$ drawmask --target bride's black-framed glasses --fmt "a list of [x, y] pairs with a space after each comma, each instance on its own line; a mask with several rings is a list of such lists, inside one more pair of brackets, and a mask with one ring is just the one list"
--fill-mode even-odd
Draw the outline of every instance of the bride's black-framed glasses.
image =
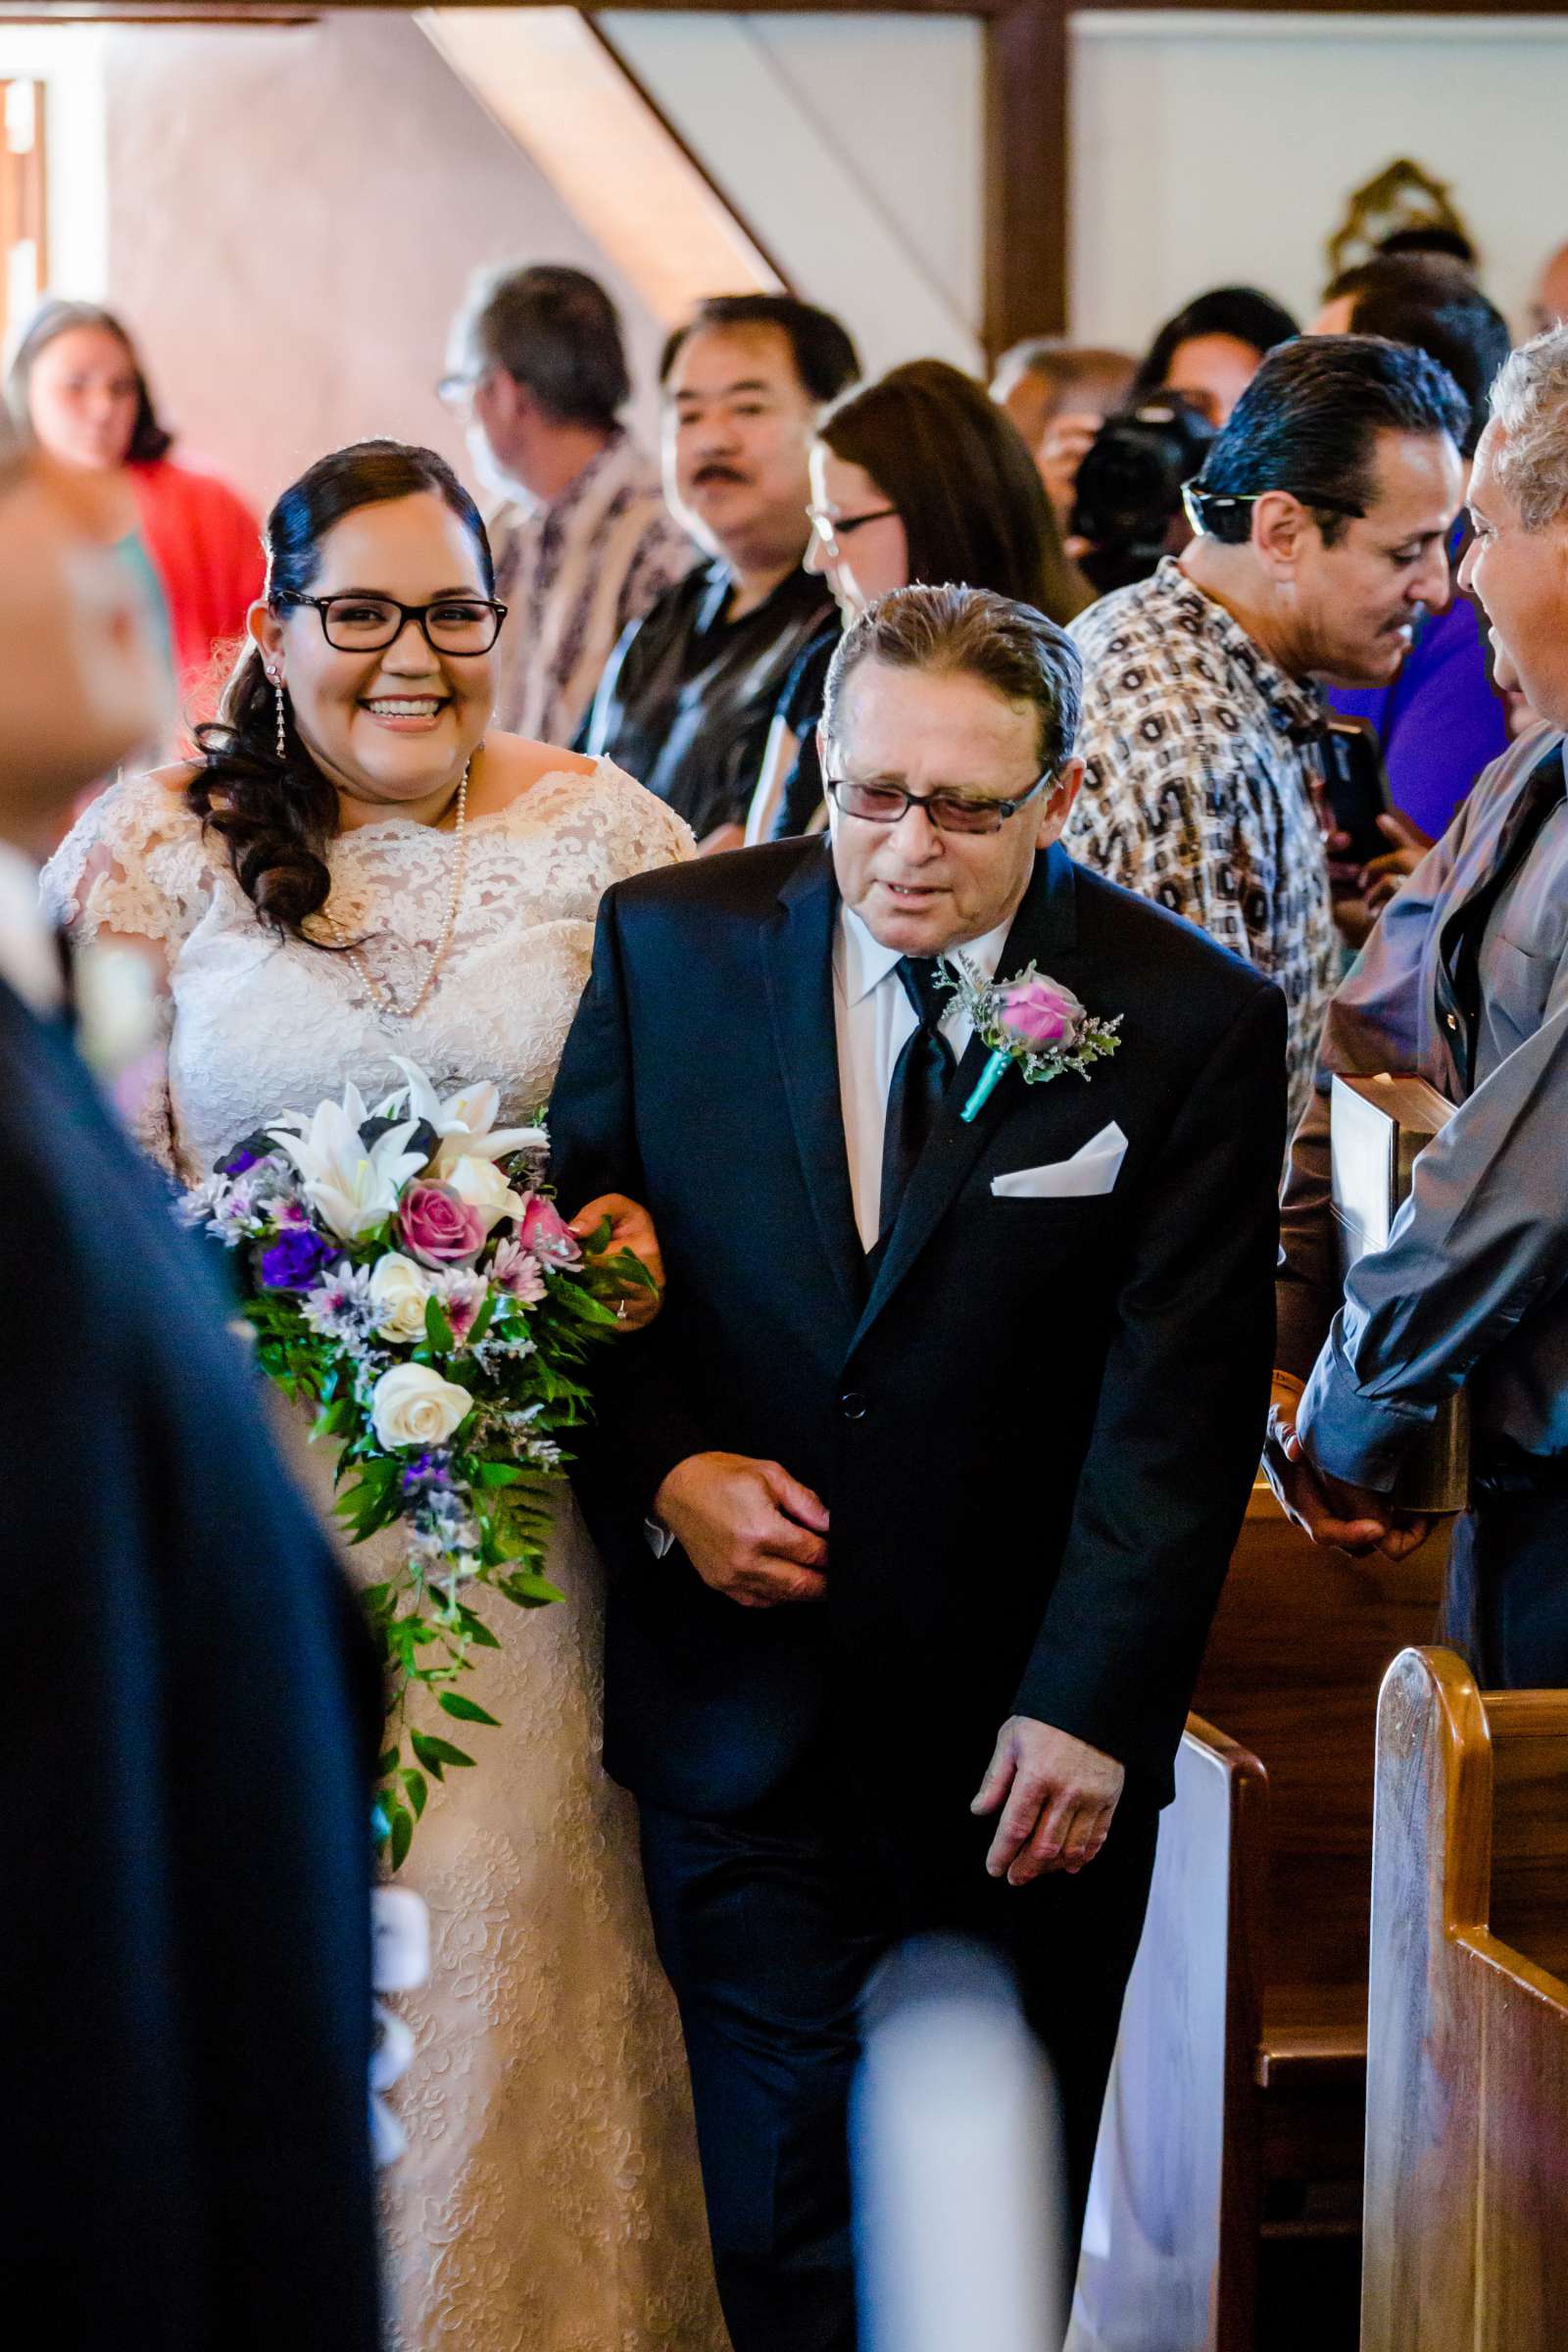
[[1006, 799], [970, 796], [948, 790], [920, 795], [889, 783], [863, 783], [848, 777], [823, 777], [824, 791], [845, 814], [875, 824], [891, 825], [900, 821], [910, 807], [920, 808], [937, 831], [974, 836], [993, 834], [1055, 778], [1057, 770], [1048, 770], [1022, 793]]
[[335, 650], [353, 652], [381, 651], [395, 642], [411, 619], [416, 622], [433, 652], [459, 657], [488, 654], [496, 643], [509, 607], [491, 598], [447, 597], [422, 606], [411, 606], [381, 595], [352, 592], [323, 597], [283, 590], [273, 603], [317, 610], [327, 644]]

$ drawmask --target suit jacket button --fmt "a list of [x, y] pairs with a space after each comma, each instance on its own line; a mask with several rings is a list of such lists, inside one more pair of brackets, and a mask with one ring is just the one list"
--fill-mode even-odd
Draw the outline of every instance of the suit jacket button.
[[848, 1420], [857, 1421], [864, 1417], [868, 1408], [868, 1400], [862, 1392], [849, 1391], [842, 1395], [839, 1401], [843, 1415]]

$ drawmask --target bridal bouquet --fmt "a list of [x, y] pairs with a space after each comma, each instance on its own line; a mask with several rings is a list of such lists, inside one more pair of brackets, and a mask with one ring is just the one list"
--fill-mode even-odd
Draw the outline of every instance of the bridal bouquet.
[[544, 1190], [548, 1141], [544, 1127], [498, 1128], [499, 1090], [487, 1083], [441, 1100], [419, 1069], [402, 1060], [407, 1084], [369, 1111], [354, 1085], [307, 1118], [289, 1111], [234, 1147], [185, 1203], [186, 1219], [232, 1250], [262, 1369], [285, 1395], [318, 1407], [313, 1437], [341, 1440], [336, 1509], [356, 1544], [385, 1529], [397, 1532], [395, 1570], [364, 1593], [385, 1672], [388, 1723], [377, 1774], [376, 1836], [395, 1870], [405, 1859], [434, 1778], [475, 1761], [432, 1724], [494, 1725], [497, 1719], [459, 1687], [476, 1649], [501, 1646], [474, 1602], [485, 1592], [527, 1609], [563, 1597], [541, 1573], [564, 1432], [586, 1417], [585, 1362], [593, 1346], [617, 1332], [616, 1306], [628, 1285], [652, 1280], [635, 1256], [599, 1257], [607, 1233], [580, 1245]]

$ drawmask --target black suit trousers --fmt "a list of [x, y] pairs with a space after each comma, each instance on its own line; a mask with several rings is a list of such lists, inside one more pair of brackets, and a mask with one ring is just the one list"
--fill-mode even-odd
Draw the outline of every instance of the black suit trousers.
[[745, 1814], [712, 1821], [642, 1804], [642, 1858], [659, 1951], [679, 2004], [691, 2074], [716, 2278], [735, 2352], [852, 2352], [857, 2341], [847, 2116], [861, 1992], [875, 1964], [902, 1936], [939, 1928], [962, 1931], [1000, 1949], [1013, 1966], [1026, 2013], [1054, 2067], [1059, 2098], [1070, 2214], [1067, 2241], [1076, 2248], [1123, 1993], [1144, 1925], [1158, 1817], [1153, 1801], [1128, 1792], [1102, 1854], [1075, 1878], [1056, 1874], [1018, 1889], [987, 1877], [983, 1864], [995, 1823], [985, 1820], [916, 1886], [904, 1861], [845, 1842], [842, 1799], [827, 1764], [817, 1756]]

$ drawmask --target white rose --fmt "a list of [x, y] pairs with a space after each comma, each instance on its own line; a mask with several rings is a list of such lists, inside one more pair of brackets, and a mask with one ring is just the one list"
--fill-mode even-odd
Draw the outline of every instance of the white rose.
[[426, 1365], [398, 1365], [381, 1376], [371, 1396], [371, 1413], [377, 1440], [386, 1449], [416, 1446], [430, 1447], [446, 1443], [468, 1413], [473, 1401], [467, 1390], [441, 1377]]
[[379, 1259], [370, 1275], [369, 1292], [376, 1318], [375, 1327], [380, 1336], [394, 1342], [416, 1343], [423, 1337], [425, 1326], [425, 1308], [432, 1287], [424, 1271], [408, 1256], [391, 1251]]
[[481, 1213], [485, 1220], [487, 1234], [504, 1217], [521, 1218], [525, 1204], [521, 1196], [510, 1186], [501, 1170], [492, 1160], [470, 1154], [458, 1159], [450, 1168], [444, 1179], [452, 1191]]

